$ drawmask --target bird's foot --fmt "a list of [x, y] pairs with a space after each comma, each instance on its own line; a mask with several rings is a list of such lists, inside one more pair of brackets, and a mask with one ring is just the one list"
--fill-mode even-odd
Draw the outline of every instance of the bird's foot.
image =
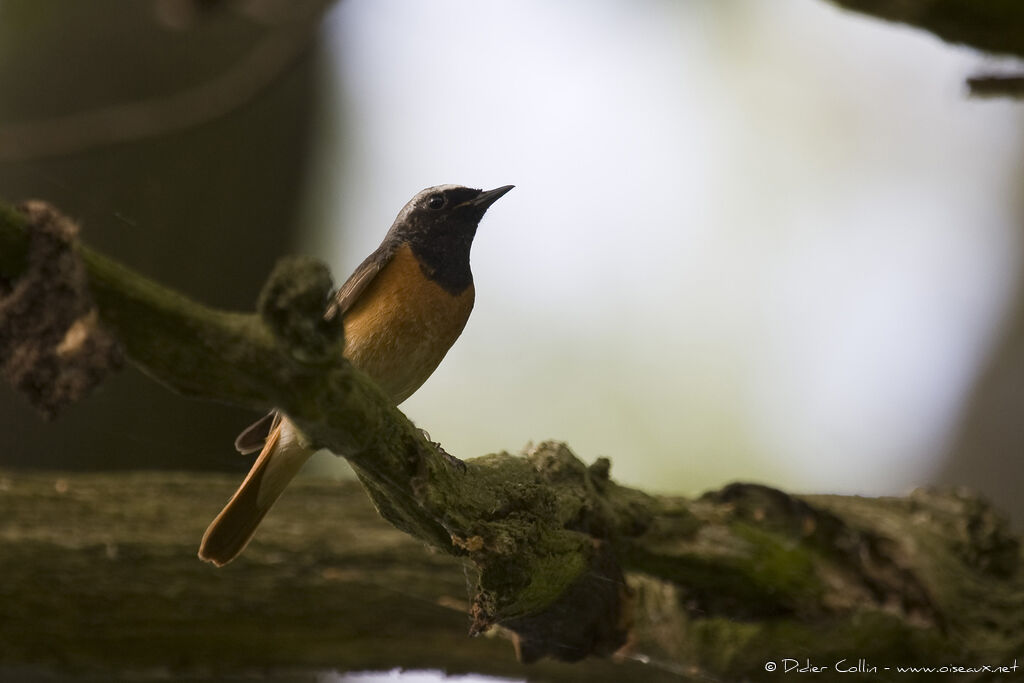
[[448, 453], [441, 445], [441, 444], [432, 440], [428, 432], [424, 429], [420, 428], [420, 432], [426, 440], [432, 444], [448, 463], [448, 464], [461, 472], [465, 473], [467, 470], [467, 466], [465, 462], [458, 458]]

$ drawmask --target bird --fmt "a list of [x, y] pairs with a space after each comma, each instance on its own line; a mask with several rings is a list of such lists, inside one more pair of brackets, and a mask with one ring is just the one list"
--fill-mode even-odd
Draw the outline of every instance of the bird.
[[[328, 318], [341, 317], [344, 334], [344, 355], [350, 363], [373, 379], [396, 406], [402, 403], [429, 378], [463, 330], [473, 307], [475, 292], [470, 264], [470, 251], [479, 223], [490, 206], [515, 186], [507, 185], [486, 191], [455, 185], [441, 185], [421, 190], [402, 209], [379, 246], [357, 268], [333, 296], [324, 314]], [[242, 432], [235, 441], [236, 450], [246, 455], [260, 451], [246, 478], [205, 532], [200, 545], [199, 558], [221, 567], [244, 551], [264, 516], [313, 452], [288, 417], [275, 409]]]

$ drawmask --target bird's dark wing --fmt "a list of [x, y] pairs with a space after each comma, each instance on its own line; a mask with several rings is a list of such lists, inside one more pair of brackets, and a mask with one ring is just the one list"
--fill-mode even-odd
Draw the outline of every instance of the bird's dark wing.
[[393, 257], [394, 249], [391, 245], [383, 244], [365, 259], [336, 293], [333, 301], [324, 315], [328, 318], [344, 315], [355, 303], [375, 278]]
[[236, 439], [234, 444], [239, 453], [246, 455], [262, 450], [265, 444], [267, 436], [277, 425], [280, 419], [279, 411], [273, 410], [267, 414], [241, 432]]

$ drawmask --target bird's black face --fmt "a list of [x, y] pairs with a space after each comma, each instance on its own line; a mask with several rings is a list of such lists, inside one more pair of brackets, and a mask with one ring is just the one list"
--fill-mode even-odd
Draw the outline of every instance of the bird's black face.
[[479, 223], [489, 206], [514, 187], [506, 186], [487, 191], [454, 185], [443, 185], [426, 189], [417, 194], [400, 212], [388, 237], [398, 242], [408, 243], [422, 264], [428, 276], [449, 290], [461, 290], [473, 282], [469, 266], [469, 252]]
[[509, 185], [489, 192], [455, 185], [443, 185], [426, 189], [417, 194], [400, 213], [395, 225], [406, 238], [425, 238], [432, 241], [449, 242], [472, 241], [479, 222], [490, 205], [513, 187]]

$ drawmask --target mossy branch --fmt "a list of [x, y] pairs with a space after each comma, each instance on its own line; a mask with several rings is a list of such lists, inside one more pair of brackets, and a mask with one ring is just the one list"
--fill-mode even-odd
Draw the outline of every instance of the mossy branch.
[[[607, 551], [585, 534], [564, 529], [565, 520], [550, 516], [556, 491], [535, 485], [533, 467], [518, 458], [479, 458], [467, 467], [459, 466], [396, 409], [372, 381], [352, 367], [341, 355], [341, 329], [322, 320], [331, 285], [323, 266], [308, 259], [287, 259], [274, 270], [259, 299], [259, 314], [228, 313], [207, 308], [151, 281], [70, 239], [66, 248], [77, 253], [86, 270], [89, 289], [104, 325], [120, 340], [129, 359], [153, 377], [185, 395], [262, 409], [278, 407], [298, 426], [311, 445], [342, 455], [350, 462], [382, 516], [397, 527], [448, 553], [470, 556], [482, 569], [482, 580], [473, 609], [475, 631], [482, 631], [498, 621], [519, 631], [524, 640], [523, 656], [529, 660], [551, 653], [568, 659], [613, 651], [626, 639], [615, 621], [623, 609], [624, 585], [618, 567], [606, 563]], [[0, 212], [0, 244], [8, 255], [0, 263], [0, 275], [17, 283], [35, 278], [30, 248], [36, 232], [22, 214], [9, 208]], [[558, 646], [544, 639], [555, 631], [548, 617], [571, 600], [584, 600], [604, 610], [574, 624], [576, 634], [561, 632]], [[34, 205], [35, 214], [53, 223], [55, 211]], [[47, 325], [72, 327], [75, 319]], [[42, 317], [52, 306], [36, 306]], [[62, 297], [71, 286], [54, 288]], [[31, 346], [32, 337], [17, 343]]]
[[[903, 500], [791, 495], [766, 487], [737, 484], [694, 500], [653, 496], [614, 483], [605, 458], [586, 466], [562, 444], [545, 443], [521, 456], [503, 453], [474, 458], [459, 466], [392, 406], [373, 383], [340, 358], [340, 330], [319, 315], [331, 287], [324, 267], [306, 260], [291, 260], [278, 267], [261, 294], [258, 314], [216, 312], [155, 284], [69, 239], [65, 250], [79, 256], [102, 323], [121, 341], [130, 359], [165, 384], [185, 394], [260, 408], [281, 407], [313, 443], [347, 457], [382, 517], [403, 532], [475, 567], [470, 630], [477, 634], [497, 625], [513, 634], [521, 660], [532, 661], [547, 655], [572, 661], [593, 654], [659, 659], [673, 677], [697, 670], [717, 677], [763, 679], [766, 662], [794, 656], [823, 660], [867, 657], [889, 665], [946, 664], [953, 656], [964, 665], [1007, 662], [1024, 644], [1024, 577], [1020, 544], [997, 513], [971, 495], [921, 492]], [[8, 336], [6, 307], [42, 271], [55, 278], [54, 269], [40, 270], [38, 239], [23, 214], [0, 206], [0, 279], [0, 343]], [[16, 499], [4, 493], [20, 485], [15, 476], [0, 479], [2, 557], [28, 543], [29, 555], [66, 542], [53, 537], [43, 513], [54, 502], [33, 494]], [[121, 542], [102, 515], [176, 520], [193, 509], [176, 498], [181, 489], [169, 486], [166, 502], [147, 495], [141, 502], [107, 492], [94, 497], [104, 512], [94, 519], [86, 506], [67, 516], [81, 521], [80, 539], [92, 523], [116, 546]], [[298, 524], [286, 546], [264, 558], [268, 575], [280, 573], [282, 551], [310, 565], [342, 563], [322, 537], [304, 538], [304, 530], [328, 522], [342, 534], [345, 518], [324, 520], [315, 507], [292, 508]], [[41, 649], [31, 632], [53, 633], [31, 607], [20, 612], [17, 601], [3, 600], [19, 619], [0, 618], [18, 631], [0, 636], [0, 664], [24, 665]], [[322, 648], [294, 647], [290, 652], [264, 652], [266, 665], [329, 665]], [[304, 634], [319, 604], [313, 599], [277, 627]], [[168, 551], [137, 530], [139, 557], [167, 557]], [[261, 563], [261, 544], [279, 542], [267, 531], [259, 535], [242, 560]], [[333, 587], [307, 583], [290, 570], [276, 580], [300, 583], [311, 596]], [[188, 542], [174, 541], [174, 554], [186, 555], [194, 571], [212, 571], [193, 558]], [[169, 597], [170, 624], [189, 619]], [[190, 497], [203, 486], [194, 477], [186, 487]], [[35, 205], [28, 215], [53, 217]], [[193, 654], [181, 661], [208, 666]], [[49, 306], [36, 306], [35, 315], [46, 316]], [[26, 591], [38, 577], [26, 574]], [[5, 650], [1, 643], [28, 643]], [[16, 343], [32, 345], [31, 334]]]

